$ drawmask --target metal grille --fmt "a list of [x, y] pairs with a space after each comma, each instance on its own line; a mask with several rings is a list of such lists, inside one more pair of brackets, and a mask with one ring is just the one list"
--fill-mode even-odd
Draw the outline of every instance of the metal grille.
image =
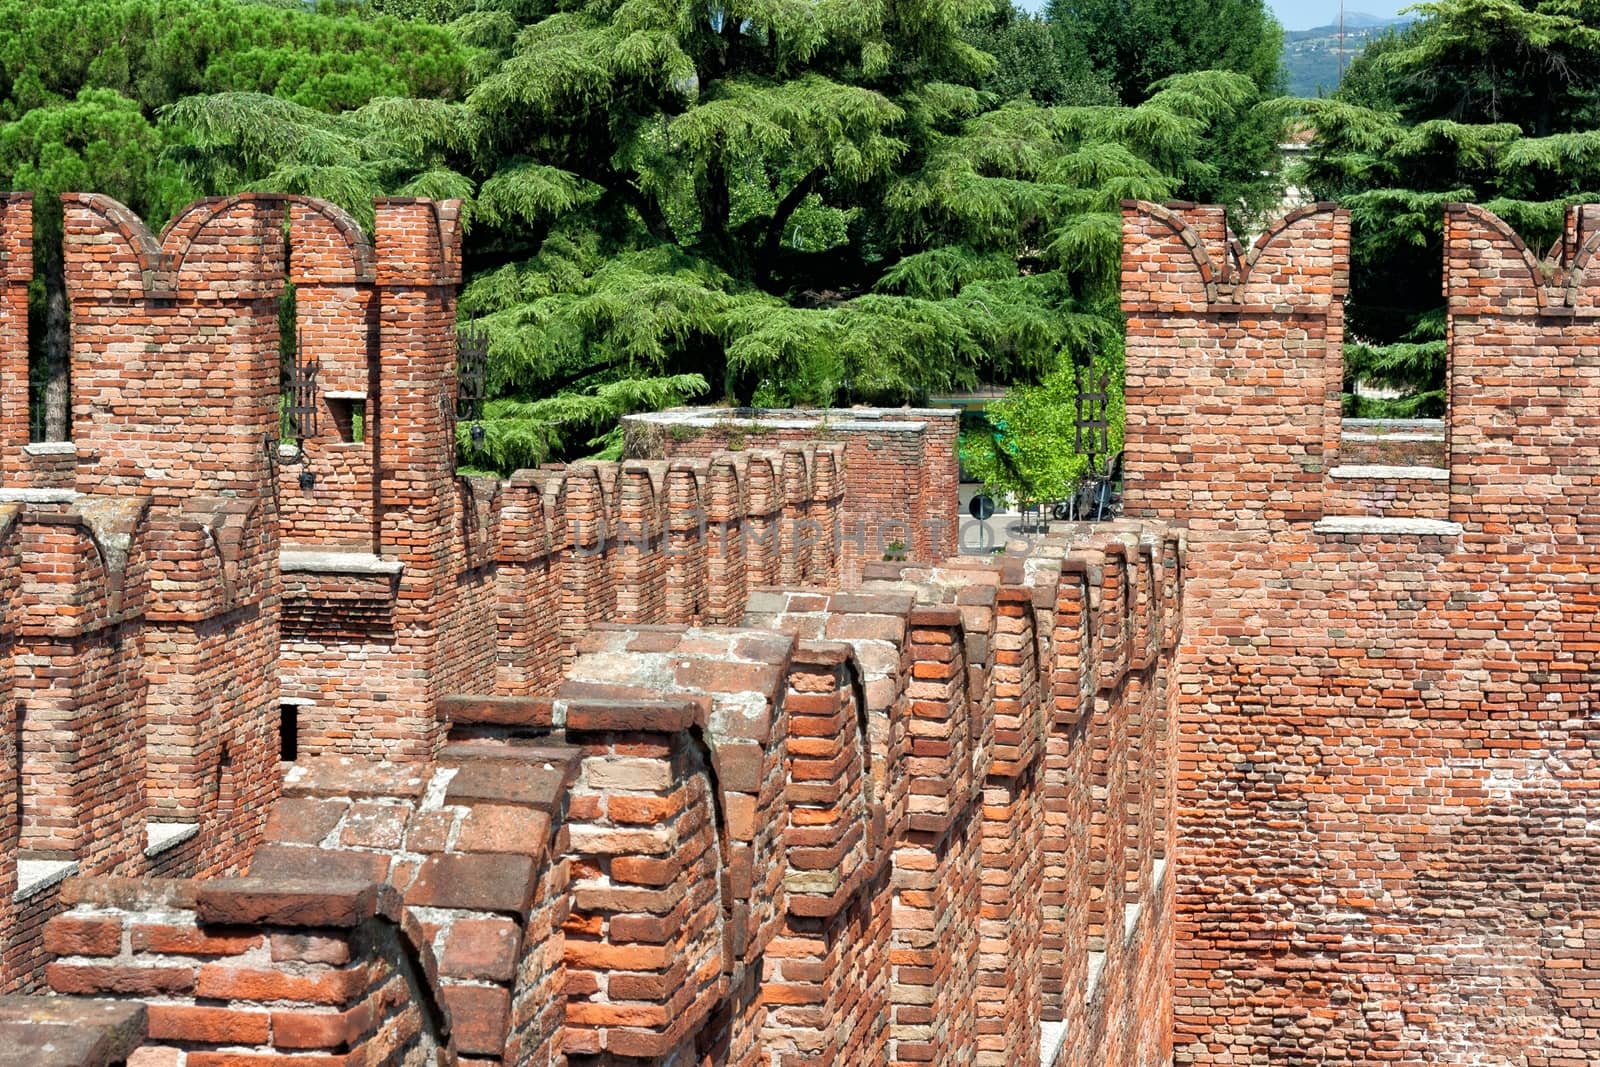
[[459, 421], [476, 422], [482, 419], [487, 386], [487, 373], [489, 336], [481, 327], [469, 326], [457, 333], [457, 385], [456, 416]]
[[284, 415], [283, 440], [303, 449], [305, 440], [316, 437], [319, 431], [320, 409], [318, 391], [319, 364], [308, 358], [301, 338], [297, 336], [295, 359], [287, 369], [281, 390], [285, 399], [283, 411]]
[[1086, 387], [1084, 368], [1075, 366], [1076, 406], [1075, 433], [1075, 452], [1090, 455], [1092, 471], [1095, 466], [1095, 458], [1109, 451], [1108, 423], [1106, 417], [1106, 407], [1109, 376], [1103, 372], [1095, 380], [1092, 370]]

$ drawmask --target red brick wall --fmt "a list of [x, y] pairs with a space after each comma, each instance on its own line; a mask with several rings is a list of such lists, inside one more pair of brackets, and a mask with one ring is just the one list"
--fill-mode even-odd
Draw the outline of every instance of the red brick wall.
[[498, 606], [499, 664], [497, 686], [508, 695], [553, 693], [583, 636], [599, 621], [683, 625], [738, 622], [752, 590], [785, 580], [794, 587], [832, 587], [842, 559], [825, 523], [838, 508], [841, 447], [719, 453], [709, 460], [590, 462], [519, 472], [506, 483], [494, 576]]
[[1129, 409], [1124, 465], [1142, 514], [1182, 514], [1192, 529], [1257, 528], [1289, 519], [1320, 516], [1325, 469], [1336, 445], [1342, 350], [1342, 297], [1348, 285], [1348, 269], [1338, 251], [1348, 245], [1348, 215], [1325, 204], [1300, 210], [1266, 231], [1246, 264], [1218, 263], [1182, 215], [1170, 209], [1130, 202], [1124, 206], [1123, 308], [1129, 319], [1127, 346]]
[[[345, 212], [323, 201], [296, 196], [289, 203], [288, 277], [295, 287], [297, 358], [314, 362], [318, 370], [318, 432], [305, 442], [305, 461], [281, 466], [278, 480], [283, 542], [292, 545], [343, 547], [362, 552], [377, 552], [377, 489], [373, 475], [378, 442], [383, 435], [376, 401], [382, 386], [378, 297], [374, 285], [374, 254], [370, 240]], [[358, 395], [365, 403], [365, 438], [359, 442], [344, 440], [335, 404], [349, 404]], [[316, 478], [313, 490], [301, 490], [299, 476], [308, 469]], [[345, 394], [332, 400], [329, 393]]]
[[1150, 265], [1151, 233], [1183, 235], [1160, 208], [1128, 208], [1125, 283], [1130, 317], [1128, 511], [1190, 526], [1183, 652], [1179, 662], [1176, 1053], [1178, 1063], [1299, 1063], [1308, 1055], [1354, 1063], [1595, 1063], [1600, 1036], [1585, 997], [1596, 965], [1592, 923], [1594, 832], [1595, 732], [1593, 507], [1599, 341], [1573, 259], [1555, 265], [1553, 285], [1504, 225], [1475, 208], [1452, 208], [1446, 218], [1446, 291], [1451, 307], [1448, 513], [1438, 483], [1409, 494], [1312, 481], [1315, 441], [1338, 423], [1316, 417], [1315, 352], [1293, 355], [1310, 338], [1337, 368], [1337, 284], [1348, 247], [1335, 215], [1293, 223], [1275, 272], [1283, 310], [1257, 318], [1248, 352], [1283, 381], [1258, 381], [1240, 360], [1242, 314], [1223, 293], [1203, 296], [1205, 263], [1173, 254], [1159, 271]]
[[845, 463], [831, 475], [841, 481], [842, 499], [833, 511], [818, 513], [838, 520], [846, 578], [854, 581], [862, 562], [882, 559], [890, 542], [904, 543], [911, 559], [936, 560], [956, 553], [958, 530], [958, 412], [940, 409], [865, 409], [766, 411], [685, 410], [625, 418], [628, 454], [643, 458], [708, 457], [727, 449], [778, 449], [785, 445], [833, 441], [845, 445]]
[[32, 195], [23, 193], [0, 194], [0, 483], [12, 484], [23, 467], [22, 447], [29, 442], [29, 397], [27, 387], [29, 381], [27, 291], [33, 275], [32, 224]]
[[[460, 282], [458, 204], [394, 198], [377, 201], [375, 246], [343, 212], [315, 201], [295, 200], [289, 242], [301, 343], [321, 369], [322, 432], [306, 446], [303, 463], [282, 468], [278, 490], [285, 503], [285, 538], [294, 548], [354, 558], [375, 554], [385, 570], [329, 559], [291, 574], [283, 644], [283, 697], [298, 703], [301, 753], [427, 758], [443, 742], [440, 696], [494, 685], [498, 594], [494, 572], [501, 504], [498, 488], [488, 481], [469, 482], [455, 478], [455, 290]], [[366, 402], [365, 440], [341, 443], [329, 393], [358, 393]], [[310, 491], [300, 489], [299, 475], [308, 470], [316, 479]]]
[[[0, 754], [0, 789], [5, 791], [0, 807], [0, 930], [14, 931], [19, 921], [13, 897], [17, 889], [17, 861], [20, 849], [22, 780], [19, 765], [21, 733], [14, 683], [15, 619], [15, 597], [21, 577], [17, 522], [21, 509], [18, 505], [0, 505], [0, 726], [4, 744]], [[12, 976], [20, 964], [13, 957], [12, 936], [0, 938], [0, 989], [10, 991], [16, 984]]]
[[[248, 1051], [264, 1065], [320, 1050], [369, 1058], [436, 1045], [468, 1062], [531, 1063], [690, 1056], [725, 1064], [997, 1062], [1034, 1053], [1049, 997], [1076, 1025], [1049, 1063], [1125, 1067], [1165, 1061], [1170, 1051], [1170, 880], [1153, 884], [1154, 837], [1172, 826], [1150, 790], [1126, 790], [1161, 761], [1161, 669], [1176, 631], [1178, 540], [1134, 525], [1093, 541], [1054, 538], [1035, 562], [966, 561], [936, 568], [876, 565], [864, 594], [756, 593], [746, 629], [602, 625], [582, 636], [556, 697], [462, 697], [445, 702], [458, 736], [430, 763], [319, 759], [292, 770], [246, 878], [173, 883], [85, 881], [68, 887], [73, 909], [46, 928], [58, 993], [159, 997], [149, 1045], [187, 1050], [189, 1061]], [[1058, 743], [1092, 770], [1070, 788], [1045, 773], [1060, 706], [1045, 694], [1091, 693], [1090, 727], [1109, 731], [1098, 753], [1068, 731]], [[1079, 859], [1047, 912], [1048, 832], [1070, 839], [1064, 851], [1089, 856], [1090, 820], [1046, 830], [1045, 813], [1070, 809], [1103, 815], [1102, 872]], [[1095, 889], [1118, 902], [1094, 990], [1088, 987], [1090, 900]], [[1068, 968], [1040, 931], [1048, 920], [1075, 957]], [[1057, 642], [1057, 619], [1071, 619], [1078, 639]], [[1095, 576], [1088, 600], [1081, 581], [1059, 582], [1060, 572]]]

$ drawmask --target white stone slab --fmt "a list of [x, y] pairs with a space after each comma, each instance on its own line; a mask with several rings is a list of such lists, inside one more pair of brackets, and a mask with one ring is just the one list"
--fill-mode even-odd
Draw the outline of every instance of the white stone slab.
[[63, 860], [18, 860], [17, 865], [17, 888], [13, 895], [14, 902], [19, 902], [42, 892], [78, 871], [79, 867], [77, 861]]
[[151, 823], [146, 825], [146, 844], [144, 851], [145, 857], [154, 857], [194, 837], [198, 830], [198, 823]]
[[1327, 534], [1388, 535], [1415, 537], [1437, 536], [1448, 537], [1459, 536], [1463, 531], [1460, 523], [1430, 519], [1359, 516], [1336, 516], [1323, 518], [1314, 525], [1315, 532]]
[[1329, 472], [1331, 477], [1343, 479], [1365, 479], [1391, 481], [1422, 480], [1426, 481], [1449, 482], [1449, 471], [1443, 468], [1420, 466], [1345, 465], [1332, 468]]
[[298, 551], [286, 550], [280, 552], [280, 567], [283, 572], [300, 572], [369, 575], [397, 575], [403, 571], [403, 561], [382, 557], [368, 553], [354, 553], [327, 551]]

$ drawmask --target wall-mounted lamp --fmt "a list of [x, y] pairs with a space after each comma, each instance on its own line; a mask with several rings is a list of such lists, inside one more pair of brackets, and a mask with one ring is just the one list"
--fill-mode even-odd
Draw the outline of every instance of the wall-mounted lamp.
[[[271, 459], [286, 466], [297, 466], [306, 463], [306, 441], [319, 433], [320, 402], [318, 380], [321, 367], [306, 356], [303, 338], [297, 336], [295, 358], [284, 370], [281, 388], [281, 414], [279, 442], [268, 442]], [[303, 491], [310, 492], [315, 486], [315, 474], [304, 468], [298, 475], [298, 484]]]
[[456, 420], [472, 422], [468, 435], [475, 448], [481, 448], [486, 438], [486, 430], [481, 424], [487, 389], [487, 363], [489, 336], [481, 327], [469, 326], [458, 333]]

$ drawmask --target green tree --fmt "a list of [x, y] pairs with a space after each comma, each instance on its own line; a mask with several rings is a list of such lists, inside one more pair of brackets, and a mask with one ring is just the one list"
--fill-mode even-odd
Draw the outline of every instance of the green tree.
[[165, 113], [186, 144], [185, 172], [209, 189], [246, 179], [328, 196], [357, 211], [370, 189], [466, 183], [469, 277], [460, 308], [489, 332], [494, 399], [481, 443], [462, 437], [468, 462], [503, 469], [610, 443], [616, 413], [702, 395], [739, 402], [827, 404], [853, 400], [896, 403], [983, 381], [1037, 381], [1069, 362], [1089, 360], [1117, 338], [1118, 198], [1171, 196], [1194, 149], [1214, 126], [1236, 120], [1258, 91], [1248, 77], [1218, 72], [1171, 77], [1136, 108], [1108, 104], [1047, 107], [984, 89], [998, 67], [972, 36], [991, 11], [988, 0], [790, 5], [761, 0], [708, 7], [696, 0], [614, 0], [531, 9], [485, 3], [451, 24], [482, 74], [464, 104], [386, 99], [331, 116], [237, 93], [188, 100]]
[[[1339, 200], [1353, 211], [1352, 286], [1345, 371], [1348, 413], [1368, 415], [1438, 414], [1444, 406], [1444, 317], [1440, 299], [1443, 205], [1453, 201], [1479, 201], [1516, 227], [1534, 248], [1546, 248], [1559, 233], [1566, 206], [1591, 199], [1600, 186], [1600, 137], [1592, 131], [1600, 108], [1600, 6], [1552, 1], [1525, 4], [1512, 0], [1448, 0], [1419, 6], [1424, 17], [1403, 31], [1376, 40], [1352, 65], [1342, 90], [1331, 99], [1289, 105], [1318, 132], [1299, 179], [1319, 198]], [[1360, 400], [1352, 392], [1357, 379], [1396, 388], [1403, 394], [1395, 401]]]
[[[1286, 84], [1282, 63], [1283, 31], [1262, 0], [1049, 0], [1045, 13], [1055, 32], [1088, 57], [1093, 70], [1111, 86], [1120, 102], [1134, 106], [1146, 100], [1167, 77], [1200, 70], [1226, 70], [1248, 77], [1256, 88], [1251, 104], [1278, 96]], [[1242, 230], [1275, 213], [1282, 190], [1277, 173], [1283, 124], [1280, 114], [1268, 109], [1248, 108], [1208, 131], [1183, 165], [1179, 195], [1196, 201], [1227, 204], [1239, 217]]]
[[1029, 14], [1011, 3], [999, 5], [988, 19], [979, 21], [967, 31], [967, 40], [996, 59], [994, 68], [981, 84], [981, 88], [1003, 99], [1027, 97], [1040, 104], [1116, 104], [1117, 92], [1094, 68], [1083, 42], [1073, 35], [1061, 33], [1045, 18]]
[[[981, 426], [963, 431], [960, 446], [962, 467], [997, 498], [1016, 502], [1051, 502], [1070, 498], [1088, 476], [1103, 473], [1112, 456], [1122, 450], [1124, 433], [1121, 340], [1107, 345], [1088, 367], [1060, 366], [1035, 385], [1016, 386], [989, 408]], [[1090, 470], [1090, 455], [1100, 442], [1080, 439], [1077, 424], [1079, 384], [1091, 392], [1102, 379], [1106, 382], [1106, 450], [1097, 455], [1099, 470]]]

